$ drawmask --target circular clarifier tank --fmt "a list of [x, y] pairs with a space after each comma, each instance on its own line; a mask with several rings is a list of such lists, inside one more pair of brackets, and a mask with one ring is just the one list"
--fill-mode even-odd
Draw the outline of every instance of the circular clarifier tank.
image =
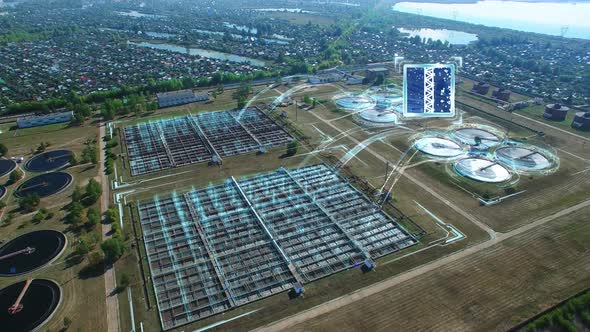
[[15, 192], [15, 197], [23, 197], [36, 194], [40, 197], [46, 197], [58, 193], [68, 187], [71, 183], [73, 178], [70, 174], [63, 172], [53, 172], [39, 175], [30, 179], [29, 179], [19, 186]]
[[464, 153], [463, 148], [457, 143], [451, 140], [446, 138], [436, 137], [422, 137], [415, 142], [414, 145], [420, 151], [429, 155], [445, 158], [449, 158], [456, 157]]
[[374, 109], [369, 109], [361, 112], [359, 115], [364, 120], [376, 123], [382, 124], [389, 123], [394, 124], [397, 120], [397, 115], [392, 111], [376, 109], [372, 108]]
[[469, 127], [467, 128], [461, 128], [454, 131], [454, 135], [461, 143], [473, 146], [480, 146], [485, 148], [495, 146], [501, 143], [501, 138], [495, 134], [490, 131], [478, 128], [473, 128]]
[[370, 97], [360, 95], [356, 96], [347, 96], [341, 97], [336, 99], [335, 103], [340, 107], [350, 110], [360, 110], [372, 107], [376, 104]]
[[0, 322], [3, 331], [20, 332], [36, 331], [51, 318], [53, 314], [61, 302], [62, 296], [60, 286], [51, 280], [41, 279], [33, 279], [26, 290], [15, 313], [11, 313], [8, 309], [14, 305], [26, 285], [26, 281], [18, 282], [0, 290]]
[[11, 173], [17, 166], [16, 162], [12, 160], [4, 159], [0, 159], [0, 177], [6, 176], [7, 175]]
[[67, 165], [70, 161], [72, 151], [68, 150], [54, 150], [46, 152], [40, 154], [27, 161], [25, 165], [25, 169], [32, 172], [46, 172], [55, 170], [63, 167]]
[[48, 264], [57, 258], [65, 249], [67, 242], [67, 238], [63, 233], [52, 230], [42, 230], [27, 233], [12, 240], [0, 248], [0, 256], [8, 256], [0, 261], [0, 276], [12, 276], [21, 275], [38, 269]]
[[7, 188], [1, 185], [0, 186], [0, 199], [2, 199], [5, 195], [7, 191]]
[[531, 147], [504, 147], [498, 148], [495, 152], [496, 159], [501, 162], [513, 168], [518, 171], [540, 171], [548, 169], [552, 167], [552, 163], [549, 158], [545, 156], [542, 152], [538, 151]]
[[493, 161], [479, 158], [466, 158], [458, 161], [454, 164], [455, 170], [461, 175], [477, 181], [489, 183], [499, 183], [507, 181], [511, 178], [510, 172], [503, 166]]

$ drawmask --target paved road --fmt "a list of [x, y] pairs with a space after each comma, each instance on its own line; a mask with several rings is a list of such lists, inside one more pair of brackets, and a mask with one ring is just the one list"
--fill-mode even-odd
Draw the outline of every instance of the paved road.
[[590, 207], [590, 200], [585, 201], [538, 220], [509, 232], [501, 234], [496, 238], [468, 248], [437, 260], [423, 265], [393, 277], [358, 290], [349, 294], [342, 296], [291, 316], [256, 329], [255, 331], [286, 331], [296, 325], [330, 312], [352, 303], [383, 291], [387, 289], [398, 285], [413, 278], [434, 270], [445, 265], [479, 252], [501, 242], [561, 217], [581, 209]]
[[[116, 287], [116, 278], [115, 271], [113, 266], [109, 266], [104, 273], [105, 281], [106, 307], [108, 330], [108, 332], [120, 332], [119, 319], [119, 306], [117, 296], [115, 291]], [[108, 178], [105, 172], [104, 164], [105, 160], [104, 151], [104, 143], [103, 138], [105, 135], [105, 126], [101, 124], [99, 132], [99, 173], [97, 181], [101, 182], [102, 188], [102, 194], [100, 204], [102, 216], [106, 212], [109, 206], [109, 199], [110, 195], [108, 182]], [[108, 224], [102, 223], [102, 232], [103, 240], [106, 240], [112, 237], [108, 234], [112, 227]]]

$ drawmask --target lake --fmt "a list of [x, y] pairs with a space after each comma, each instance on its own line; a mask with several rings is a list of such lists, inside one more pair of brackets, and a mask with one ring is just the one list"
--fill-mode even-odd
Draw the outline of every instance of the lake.
[[590, 2], [525, 2], [505, 1], [485, 0], [472, 3], [461, 3], [457, 4], [441, 3], [427, 3], [405, 2], [396, 3], [392, 8], [397, 11], [449, 19], [484, 25], [538, 33], [576, 38], [590, 39]]
[[[279, 35], [274, 34], [273, 37], [277, 38], [276, 39], [268, 38], [262, 38], [265, 42], [270, 43], [285, 45], [289, 44], [289, 40], [294, 40], [292, 39], [288, 39], [278, 38], [274, 36], [281, 36]], [[224, 34], [223, 32], [206, 30], [198, 29], [192, 29], [192, 31], [202, 34], [209, 35], [214, 35], [223, 36]], [[247, 40], [254, 41], [259, 39], [256, 37], [248, 37], [240, 35], [234, 34], [230, 34], [233, 38], [243, 40]]]
[[398, 28], [398, 32], [399, 31], [403, 33], [409, 34], [409, 37], [419, 36], [421, 38], [426, 39], [439, 40], [443, 42], [447, 41], [451, 44], [458, 45], [465, 45], [471, 42], [479, 40], [478, 39], [477, 35], [463, 32], [459, 31], [443, 29], [431, 29], [427, 28], [417, 29], [412, 29]]
[[223, 25], [230, 28], [236, 29], [240, 31], [246, 32], [252, 34], [257, 34], [257, 29], [255, 28], [250, 29], [246, 26], [233, 24], [228, 22], [223, 22]]
[[222, 36], [225, 34], [222, 32], [214, 31], [198, 29], [192, 29], [192, 31], [203, 34], [210, 35], [217, 35]]
[[[203, 34], [208, 35], [215, 35], [222, 36], [225, 34], [222, 32], [217, 31], [213, 31], [198, 29], [192, 29], [192, 31]], [[230, 34], [233, 38], [237, 39], [246, 40], [248, 39], [248, 37], [240, 35], [234, 34]]]
[[199, 56], [209, 58], [239, 63], [250, 63], [252, 66], [263, 67], [266, 65], [263, 61], [247, 57], [216, 51], [197, 48], [188, 48], [181, 46], [172, 44], [162, 43], [136, 42], [128, 41], [127, 45], [134, 45], [140, 47], [171, 51], [172, 52]]

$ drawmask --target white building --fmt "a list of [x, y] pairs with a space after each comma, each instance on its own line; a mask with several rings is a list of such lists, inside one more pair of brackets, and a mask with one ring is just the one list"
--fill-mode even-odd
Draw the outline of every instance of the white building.
[[17, 126], [20, 128], [27, 128], [52, 124], [65, 122], [69, 122], [74, 116], [72, 111], [68, 112], [53, 113], [45, 115], [36, 115], [21, 117], [17, 119]]
[[181, 105], [195, 102], [206, 101], [210, 99], [208, 93], [196, 93], [191, 89], [185, 89], [187, 90], [182, 90], [160, 93], [157, 94], [158, 103], [160, 108]]

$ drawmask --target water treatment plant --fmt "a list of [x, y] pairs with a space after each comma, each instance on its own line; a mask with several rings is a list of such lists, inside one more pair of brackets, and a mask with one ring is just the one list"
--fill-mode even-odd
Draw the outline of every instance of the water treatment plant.
[[358, 0], [334, 1], [298, 0], [114, 0], [0, 0], [0, 332], [105, 332], [462, 331], [558, 332], [590, 330], [590, 27], [588, 2], [464, 1], [415, 2]]
[[[489, 323], [480, 330], [510, 329], [519, 320], [508, 312], [526, 306], [529, 300], [547, 304], [524, 291], [537, 287], [529, 278], [549, 268], [563, 282], [577, 278], [574, 260], [586, 261], [588, 229], [575, 219], [589, 211], [590, 153], [584, 143], [590, 138], [570, 123], [582, 123], [585, 114], [564, 113], [566, 121], [548, 121], [542, 116], [546, 106], [514, 91], [490, 94], [501, 87], [463, 77], [457, 80], [454, 114], [435, 114], [445, 88], [436, 90], [424, 72], [423, 94], [411, 98], [424, 98], [424, 116], [404, 116], [404, 59], [353, 68], [345, 67], [256, 81], [192, 87], [177, 93], [147, 93], [125, 100], [109, 120], [109, 112], [119, 101], [97, 101], [95, 114], [80, 124], [68, 123], [29, 128], [6, 128], [0, 122], [0, 140], [9, 150], [0, 160], [0, 220], [3, 231], [0, 240], [0, 325], [14, 331], [180, 331], [401, 330], [479, 330], [473, 321], [466, 328], [431, 312], [471, 312]], [[511, 104], [527, 102], [540, 114], [531, 115]], [[538, 286], [551, 288], [557, 278]], [[570, 262], [568, 270], [553, 267]], [[199, 101], [182, 96], [204, 96]], [[163, 97], [176, 99], [162, 105]], [[424, 300], [437, 306], [425, 307]]]
[[[536, 188], [552, 186], [556, 177], [573, 176], [570, 190], [585, 183], [575, 176], [578, 158], [560, 152], [537, 131], [467, 109], [450, 118], [404, 118], [402, 90], [394, 83], [370, 87], [350, 87], [334, 83], [312, 84], [303, 81], [276, 87], [259, 85], [244, 108], [200, 110], [178, 106], [167, 108], [162, 115], [143, 118], [126, 118], [98, 127], [103, 139], [85, 141], [77, 148], [56, 149], [30, 156], [24, 164], [5, 163], [7, 171], [26, 170], [26, 177], [4, 191], [16, 202], [37, 196], [48, 206], [68, 196], [70, 207], [63, 215], [64, 231], [48, 231], [45, 212], [35, 221], [37, 231], [17, 233], [0, 248], [0, 277], [12, 280], [10, 305], [25, 304], [36, 278], [27, 289], [28, 276], [50, 274], [61, 263], [79, 267], [78, 277], [90, 281], [104, 273], [90, 265], [90, 254], [78, 264], [74, 254], [94, 241], [87, 236], [68, 241], [77, 206], [85, 204], [90, 178], [83, 179], [88, 167], [74, 163], [95, 145], [101, 146], [102, 166], [106, 174], [101, 175], [107, 195], [105, 237], [125, 239], [125, 254], [112, 266], [132, 275], [133, 281], [121, 287], [120, 275], [110, 276], [120, 311], [127, 312], [122, 324], [152, 330], [175, 331], [223, 326], [229, 330], [261, 325], [244, 320], [244, 314], [256, 317], [281, 317], [279, 308], [307, 307], [318, 296], [325, 302], [359, 288], [372, 287], [374, 278], [388, 278], [402, 262], [402, 271], [446, 251], [466, 249], [504, 227], [519, 204], [543, 194]], [[57, 298], [70, 302], [72, 288], [60, 288], [35, 315], [48, 317]], [[493, 224], [476, 224], [465, 216]], [[90, 216], [79, 229], [90, 227]], [[76, 248], [67, 255], [69, 242]], [[96, 245], [90, 252], [106, 250]]]

